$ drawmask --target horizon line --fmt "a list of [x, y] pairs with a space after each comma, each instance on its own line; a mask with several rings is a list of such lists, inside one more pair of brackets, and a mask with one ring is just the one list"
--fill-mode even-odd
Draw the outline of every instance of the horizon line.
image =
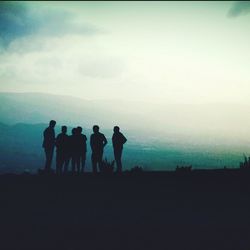
[[42, 95], [53, 96], [70, 98], [75, 99], [79, 99], [85, 101], [93, 102], [94, 101], [114, 101], [134, 103], [145, 103], [159, 105], [210, 105], [241, 105], [250, 106], [250, 103], [230, 102], [197, 102], [193, 103], [189, 102], [164, 102], [162, 99], [158, 102], [150, 101], [150, 102], [142, 100], [128, 100], [116, 98], [108, 99], [103, 99], [105, 98], [99, 99], [90, 99], [84, 98], [77, 96], [61, 94], [57, 94], [49, 92], [44, 92], [36, 91], [38, 92], [33, 91], [29, 92], [30, 91], [0, 91], [0, 95], [3, 94], [19, 94]]

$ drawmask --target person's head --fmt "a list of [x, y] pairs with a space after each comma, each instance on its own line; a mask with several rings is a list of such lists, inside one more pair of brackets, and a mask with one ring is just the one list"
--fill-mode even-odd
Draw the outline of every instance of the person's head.
[[49, 127], [54, 128], [56, 124], [56, 121], [55, 120], [51, 120], [49, 124]]
[[67, 126], [62, 126], [61, 129], [62, 133], [65, 134], [67, 133]]
[[77, 129], [77, 131], [80, 135], [82, 132], [82, 127], [78, 126]]
[[93, 131], [94, 133], [98, 133], [99, 131], [99, 126], [98, 125], [94, 125], [93, 127]]
[[121, 129], [117, 126], [113, 126], [115, 127], [113, 129], [114, 133], [118, 133], [120, 130]]
[[75, 135], [77, 131], [76, 127], [75, 129], [74, 127], [72, 130], [72, 135]]

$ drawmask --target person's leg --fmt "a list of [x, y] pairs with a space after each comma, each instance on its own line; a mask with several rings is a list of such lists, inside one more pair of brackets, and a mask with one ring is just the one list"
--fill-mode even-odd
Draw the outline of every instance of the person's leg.
[[63, 166], [64, 166], [64, 171], [63, 169], [64, 174], [67, 174], [68, 170], [68, 168], [70, 160], [71, 159], [69, 155], [65, 155]]
[[103, 151], [99, 151], [101, 152], [98, 152], [97, 158], [99, 170], [101, 173], [102, 167], [102, 163], [103, 165], [102, 161], [103, 157]]
[[48, 156], [49, 158], [48, 148], [44, 148], [45, 156], [45, 163], [44, 170], [47, 171], [48, 171]]
[[61, 175], [62, 173], [62, 169], [64, 162], [64, 157], [63, 152], [59, 151], [57, 151], [56, 154], [56, 174]]
[[60, 152], [57, 151], [56, 154], [56, 174], [59, 175], [59, 174], [60, 170], [59, 172], [61, 161], [61, 157]]
[[77, 153], [76, 160], [77, 174], [80, 174], [80, 154], [78, 154]]
[[81, 172], [82, 161], [82, 157], [81, 153], [79, 157], [80, 170]]
[[50, 171], [51, 167], [52, 160], [53, 156], [54, 147], [46, 147], [45, 150], [45, 155], [46, 159], [45, 164], [45, 171]]
[[92, 165], [93, 173], [96, 174], [97, 172], [97, 158], [95, 153], [92, 153], [91, 159], [92, 161]]
[[63, 167], [64, 163], [65, 159], [64, 161], [64, 157], [63, 153], [60, 153], [59, 169], [59, 175], [62, 175], [63, 173]]
[[122, 161], [121, 163], [122, 150], [115, 150], [114, 152], [116, 164], [117, 166], [117, 173], [122, 173]]
[[81, 157], [81, 172], [84, 173], [86, 158], [86, 153], [83, 153]]
[[72, 173], [75, 173], [76, 157], [74, 153], [72, 156], [71, 166], [72, 164]]
[[54, 147], [50, 147], [48, 151], [48, 166], [49, 172], [51, 169], [52, 161], [53, 157]]

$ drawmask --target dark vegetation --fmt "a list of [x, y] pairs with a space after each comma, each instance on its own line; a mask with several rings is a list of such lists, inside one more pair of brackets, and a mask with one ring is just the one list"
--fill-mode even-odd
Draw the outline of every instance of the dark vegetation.
[[113, 173], [114, 171], [114, 166], [115, 162], [114, 160], [110, 162], [106, 159], [108, 158], [105, 158], [102, 162], [101, 167], [100, 165], [100, 169], [101, 173], [106, 173], [110, 174], [108, 173]]
[[190, 172], [192, 169], [192, 165], [188, 166], [178, 166], [176, 167], [176, 171], [181, 172]]
[[[223, 250], [250, 250], [250, 170], [244, 169], [200, 170], [164, 172], [144, 172], [142, 168], [137, 167], [118, 176], [113, 174], [100, 174], [94, 177], [90, 173], [80, 176], [49, 176], [24, 174], [20, 175], [8, 174], [0, 176], [0, 190], [1, 204], [0, 209], [1, 249], [33, 250], [48, 249], [74, 250], [87, 249], [122, 249], [152, 249]], [[107, 165], [112, 164], [107, 161]]]
[[246, 157], [245, 153], [244, 156], [244, 161], [242, 162], [240, 162], [240, 169], [250, 169], [250, 157]]

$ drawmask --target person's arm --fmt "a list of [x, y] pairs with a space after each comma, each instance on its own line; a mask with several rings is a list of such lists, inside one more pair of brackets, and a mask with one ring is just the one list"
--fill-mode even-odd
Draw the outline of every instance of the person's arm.
[[124, 145], [127, 141], [126, 137], [122, 134], [123, 142]]
[[103, 134], [103, 147], [105, 147], [107, 143], [107, 140], [105, 136]]

